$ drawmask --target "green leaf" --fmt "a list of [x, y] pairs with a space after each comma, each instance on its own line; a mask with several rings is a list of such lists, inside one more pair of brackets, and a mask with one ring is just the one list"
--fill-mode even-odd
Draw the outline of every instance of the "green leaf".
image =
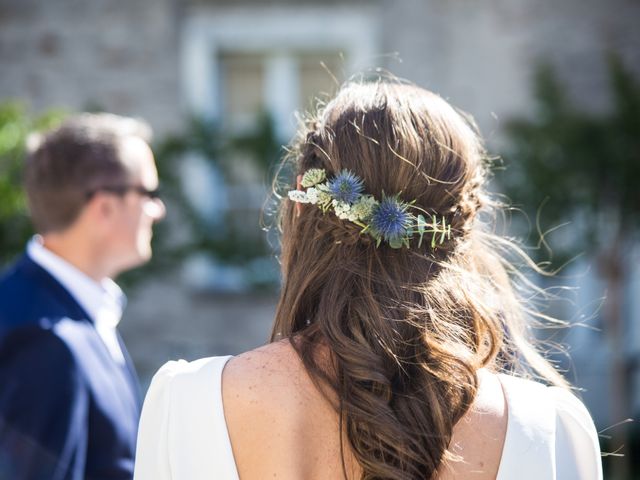
[[420, 213], [417, 217], [417, 224], [418, 232], [422, 235], [424, 234], [425, 230], [426, 221], [425, 217], [421, 214]]
[[420, 213], [417, 217], [417, 228], [419, 235], [418, 248], [420, 248], [421, 247], [425, 231], [426, 221], [425, 217], [421, 214]]
[[[607, 96], [611, 99], [609, 108], [599, 112], [589, 108], [589, 99], [581, 98], [579, 104], [574, 101], [560, 78], [550, 66], [540, 66], [534, 80], [535, 109], [526, 117], [513, 118], [506, 122], [507, 146], [502, 156], [510, 165], [499, 178], [503, 191], [513, 204], [523, 208], [526, 217], [536, 220], [536, 228], [550, 249], [535, 249], [536, 261], [551, 260], [556, 267], [574, 257], [579, 252], [602, 252], [608, 248], [606, 239], [617, 235], [622, 238], [634, 238], [640, 230], [640, 204], [638, 200], [638, 180], [640, 173], [640, 84], [629, 63], [626, 67], [619, 55], [613, 54], [609, 63], [609, 85]], [[618, 232], [601, 232], [602, 224], [596, 219], [605, 218], [613, 212]], [[571, 222], [568, 228], [573, 240], [569, 243], [562, 240], [566, 235], [547, 235], [565, 222]], [[524, 220], [518, 227], [518, 235], [526, 236], [531, 228]], [[577, 215], [585, 221], [573, 222]]]
[[399, 238], [396, 238], [389, 240], [389, 242], [388, 242], [391, 248], [396, 249], [402, 248], [403, 244], [403, 240]]

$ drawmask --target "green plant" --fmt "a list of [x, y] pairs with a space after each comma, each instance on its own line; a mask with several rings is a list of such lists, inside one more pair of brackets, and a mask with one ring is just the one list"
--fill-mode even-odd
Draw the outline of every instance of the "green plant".
[[26, 199], [22, 186], [22, 170], [26, 145], [26, 138], [30, 132], [43, 130], [51, 127], [60, 122], [65, 115], [61, 110], [51, 110], [39, 115], [33, 115], [20, 101], [5, 101], [0, 103], [0, 265], [5, 265], [23, 250], [26, 242], [33, 232], [27, 213]]
[[[250, 269], [253, 261], [273, 255], [260, 226], [256, 216], [254, 229], [246, 226], [255, 219], [246, 219], [236, 211], [226, 210], [222, 219], [215, 225], [193, 205], [188, 196], [189, 185], [185, 185], [181, 175], [186, 157], [194, 154], [221, 174], [227, 184], [238, 179], [232, 179], [232, 161], [234, 154], [241, 153], [252, 161], [255, 168], [268, 183], [280, 151], [280, 147], [270, 117], [264, 114], [259, 116], [255, 129], [240, 135], [231, 135], [224, 131], [217, 123], [195, 118], [189, 120], [183, 133], [169, 136], [154, 145], [155, 154], [163, 195], [169, 206], [169, 214], [167, 220], [156, 225], [154, 239], [154, 255], [152, 261], [143, 268], [125, 274], [124, 281], [131, 283], [160, 271], [172, 268], [194, 253], [205, 253], [221, 264]], [[170, 232], [176, 225], [176, 219], [187, 232], [177, 240]]]
[[[629, 389], [634, 367], [631, 359], [625, 356], [624, 343], [630, 320], [623, 317], [624, 287], [628, 280], [629, 266], [626, 258], [640, 231], [640, 102], [640, 84], [616, 55], [611, 55], [608, 60], [612, 103], [609, 112], [596, 113], [578, 108], [569, 100], [564, 87], [558, 80], [552, 69], [547, 66], [539, 68], [535, 82], [536, 116], [511, 120], [506, 130], [510, 145], [504, 157], [512, 162], [501, 180], [507, 194], [516, 204], [534, 209], [526, 212], [539, 223], [541, 231], [548, 229], [542, 240], [558, 263], [583, 252], [592, 255], [597, 261], [598, 271], [607, 285], [607, 298], [602, 311], [603, 329], [611, 344], [613, 378], [612, 417], [618, 422], [630, 414], [631, 402]], [[625, 458], [613, 462], [616, 478], [627, 478], [630, 458], [639, 458], [625, 446]], [[613, 437], [610, 445], [617, 448], [626, 443], [627, 430], [623, 426], [611, 430]], [[567, 225], [566, 229], [552, 234], [553, 225]]]
[[638, 232], [640, 225], [640, 197], [636, 180], [640, 178], [640, 87], [617, 57], [611, 57], [609, 63], [613, 102], [612, 111], [604, 114], [588, 113], [577, 108], [569, 102], [564, 88], [547, 65], [539, 69], [535, 83], [537, 113], [534, 119], [515, 119], [507, 124], [507, 133], [511, 145], [504, 157], [513, 161], [504, 180], [508, 195], [522, 205], [535, 206], [544, 204], [541, 210], [542, 219], [548, 226], [572, 221], [579, 215], [587, 220], [572, 226], [580, 228], [580, 235], [576, 235], [567, 250], [563, 245], [554, 244], [554, 252], [572, 254], [576, 251], [598, 251], [619, 237], [629, 238]]

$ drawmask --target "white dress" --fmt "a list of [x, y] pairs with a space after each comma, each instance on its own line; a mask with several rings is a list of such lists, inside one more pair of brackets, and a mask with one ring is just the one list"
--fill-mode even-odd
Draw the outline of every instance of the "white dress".
[[[238, 480], [238, 476], [224, 415], [221, 389], [222, 371], [230, 356], [205, 358], [192, 362], [181, 360], [168, 362], [155, 374], [144, 402], [138, 438], [134, 480]], [[602, 480], [600, 452], [596, 429], [586, 408], [576, 397], [566, 390], [499, 374], [506, 396], [508, 412], [507, 430], [497, 480]]]

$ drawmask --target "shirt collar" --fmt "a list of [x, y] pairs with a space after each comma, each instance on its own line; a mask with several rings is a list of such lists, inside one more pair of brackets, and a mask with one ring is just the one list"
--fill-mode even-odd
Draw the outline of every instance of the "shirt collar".
[[120, 288], [113, 280], [106, 278], [98, 283], [64, 259], [47, 249], [43, 244], [42, 237], [36, 235], [29, 242], [27, 246], [27, 253], [30, 258], [49, 273], [69, 292], [96, 324], [115, 327], [119, 323], [126, 300], [125, 296]]

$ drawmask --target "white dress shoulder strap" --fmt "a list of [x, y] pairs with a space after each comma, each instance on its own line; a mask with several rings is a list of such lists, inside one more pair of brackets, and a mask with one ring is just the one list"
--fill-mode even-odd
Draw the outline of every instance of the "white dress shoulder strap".
[[504, 448], [497, 480], [517, 479], [525, 480], [602, 480], [602, 472], [599, 446], [596, 429], [588, 412], [580, 400], [567, 390], [556, 387], [547, 387], [539, 383], [506, 375], [499, 375], [505, 394], [509, 416]]
[[222, 371], [230, 357], [210, 357], [191, 362], [181, 361], [168, 362], [154, 376], [145, 399], [139, 429], [134, 480], [202, 480], [206, 479], [239, 480], [224, 416], [221, 387]]

